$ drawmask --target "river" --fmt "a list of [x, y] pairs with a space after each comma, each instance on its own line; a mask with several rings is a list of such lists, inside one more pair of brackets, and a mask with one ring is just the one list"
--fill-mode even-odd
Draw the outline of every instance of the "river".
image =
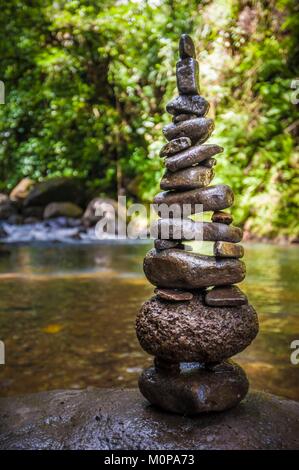
[[[135, 336], [134, 325], [135, 316], [142, 302], [153, 293], [153, 288], [143, 276], [142, 261], [151, 244], [105, 244], [98, 245], [64, 244], [9, 246], [10, 254], [0, 256], [0, 339], [5, 343], [6, 365], [0, 365], [0, 396], [7, 396], [63, 388], [108, 387], [135, 387], [140, 370], [152, 363], [152, 358], [142, 351]], [[260, 321], [260, 333], [253, 343], [235, 358], [245, 369], [249, 377], [252, 388], [268, 391], [286, 397], [299, 400], [299, 365], [292, 365], [290, 361], [292, 340], [299, 339], [299, 247], [258, 244], [247, 244], [245, 260], [248, 274], [241, 286], [258, 312]]]

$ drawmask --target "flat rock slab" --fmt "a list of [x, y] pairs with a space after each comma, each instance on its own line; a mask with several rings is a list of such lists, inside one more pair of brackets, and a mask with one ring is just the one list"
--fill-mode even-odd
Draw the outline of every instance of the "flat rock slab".
[[155, 294], [157, 295], [159, 299], [169, 301], [179, 302], [184, 301], [188, 301], [192, 299], [194, 295], [190, 292], [177, 289], [162, 289], [156, 288], [155, 290]]
[[95, 389], [93, 390], [61, 390], [0, 399], [0, 449], [12, 449], [37, 450], [42, 449], [55, 450], [66, 449], [129, 450], [150, 449], [154, 450], [265, 449], [299, 449], [299, 403], [258, 392], [250, 392], [242, 403], [237, 407], [225, 412], [201, 415], [195, 419], [160, 411], [147, 403], [137, 389]]
[[214, 170], [200, 166], [194, 166], [194, 167], [183, 169], [176, 172], [166, 171], [161, 181], [160, 186], [162, 190], [186, 190], [199, 188], [204, 187], [209, 185], [213, 178], [214, 174]]
[[190, 147], [191, 147], [191, 140], [187, 137], [183, 137], [172, 140], [163, 146], [160, 152], [160, 157], [168, 157], [184, 150]]
[[238, 306], [243, 305], [248, 303], [247, 296], [236, 286], [218, 286], [220, 287], [215, 287], [211, 290], [206, 293], [205, 298], [205, 303], [210, 306], [220, 307], [231, 306]]
[[193, 145], [199, 143], [203, 143], [210, 136], [214, 129], [214, 124], [213, 120], [202, 117], [203, 118], [192, 119], [175, 124], [173, 123], [166, 125], [163, 129], [163, 133], [168, 141], [181, 137], [189, 137]]
[[203, 363], [220, 362], [229, 358], [245, 349], [252, 341], [258, 333], [258, 321], [256, 312], [251, 305], [243, 305], [239, 307], [210, 307], [204, 304], [201, 294], [194, 294], [193, 299], [187, 302], [174, 302], [162, 301], [157, 297], [153, 297], [144, 303], [136, 318], [136, 334], [143, 349], [150, 354], [169, 362], [199, 362]]
[[242, 281], [245, 277], [246, 270], [245, 265], [242, 261], [232, 258], [223, 259], [187, 252], [182, 250], [174, 249], [159, 251], [153, 249], [149, 251], [144, 259], [144, 272], [148, 280], [154, 285], [159, 287], [184, 289], [188, 290], [219, 285], [224, 285], [238, 283]]
[[201, 162], [206, 163], [210, 160], [209, 167], [214, 166], [214, 161], [211, 162], [212, 157], [217, 154], [222, 152], [223, 148], [215, 144], [206, 144], [192, 147], [186, 150], [180, 152], [175, 155], [171, 156], [165, 160], [165, 164], [166, 168], [173, 172], [177, 171], [181, 169], [190, 167]]

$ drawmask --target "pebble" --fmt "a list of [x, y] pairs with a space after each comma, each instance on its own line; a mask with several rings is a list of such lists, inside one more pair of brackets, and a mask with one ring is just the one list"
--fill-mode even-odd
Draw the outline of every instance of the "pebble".
[[[190, 416], [194, 416], [202, 413], [223, 411], [231, 408], [235, 406], [246, 396], [249, 386], [248, 380], [243, 369], [239, 365], [231, 363], [220, 363], [214, 371], [208, 371], [203, 367], [196, 363], [190, 364], [183, 364], [179, 367], [173, 370], [171, 374], [163, 368], [149, 368], [144, 370], [139, 380], [139, 388], [144, 397], [152, 404], [170, 412]], [[213, 440], [213, 436], [208, 436], [206, 441], [210, 442]]]
[[168, 157], [184, 150], [192, 146], [191, 140], [187, 137], [182, 137], [172, 140], [163, 146], [160, 152], [160, 157]]
[[181, 59], [177, 62], [176, 67], [176, 73], [177, 87], [180, 94], [187, 95], [199, 95], [199, 65], [196, 59], [190, 58], [184, 58], [186, 59]]
[[184, 190], [200, 188], [209, 185], [214, 175], [214, 170], [199, 166], [195, 166], [189, 168], [183, 169], [176, 172], [172, 172], [167, 170], [163, 177], [161, 181], [160, 186], [162, 190], [168, 190], [172, 189], [177, 190]]
[[214, 212], [212, 216], [212, 221], [218, 223], [231, 224], [233, 220], [233, 218], [231, 214], [221, 211], [216, 211], [218, 212]]
[[202, 117], [201, 118], [191, 119], [187, 121], [183, 121], [177, 124], [171, 123], [167, 125], [163, 128], [163, 133], [168, 141], [181, 137], [188, 137], [191, 139], [192, 145], [205, 142], [210, 136], [214, 129], [214, 120]]
[[187, 302], [172, 302], [162, 301], [157, 297], [153, 297], [144, 303], [136, 318], [136, 329], [138, 340], [145, 351], [164, 360], [171, 362], [198, 362], [203, 363], [220, 362], [244, 350], [252, 341], [258, 333], [258, 322], [257, 315], [253, 307], [247, 304], [236, 307], [212, 307], [205, 304], [201, 293], [194, 293], [193, 299]]
[[174, 172], [184, 168], [190, 167], [196, 164], [200, 163], [203, 165], [213, 156], [222, 152], [223, 148], [217, 145], [213, 144], [207, 144], [203, 145], [198, 145], [185, 150], [178, 153], [176, 155], [170, 156], [165, 160], [165, 165], [167, 169]]
[[166, 109], [168, 113], [172, 115], [187, 114], [195, 114], [196, 116], [203, 117], [208, 113], [209, 109], [209, 104], [206, 99], [199, 95], [180, 95], [176, 97], [166, 105]]
[[[224, 240], [232, 243], [232, 245], [239, 242], [242, 238], [243, 232], [239, 227], [230, 226], [223, 224], [208, 222], [197, 222], [184, 218], [163, 218], [155, 222], [158, 237], [163, 239], [162, 242], [176, 243], [171, 240], [176, 240], [179, 242], [182, 240], [193, 240], [216, 241], [221, 240], [219, 243], [225, 243], [221, 241]], [[168, 248], [175, 248], [175, 246], [168, 246]]]
[[[160, 204], [166, 204], [168, 207], [174, 204], [183, 211], [184, 205], [190, 204], [190, 214], [198, 213], [201, 211], [216, 211], [232, 206], [234, 199], [234, 195], [232, 189], [226, 185], [217, 185], [180, 192], [170, 191], [162, 192], [157, 194], [154, 199], [154, 204], [159, 205], [153, 208], [159, 213], [164, 206], [158, 207]], [[198, 205], [202, 205], [202, 208], [198, 208]]]
[[248, 302], [247, 296], [236, 286], [222, 286], [218, 287], [215, 287], [207, 292], [205, 296], [205, 303], [210, 306], [215, 307], [235, 307], [247, 304]]
[[179, 54], [181, 59], [190, 58], [194, 58], [196, 57], [195, 48], [192, 38], [187, 34], [182, 34], [179, 43]]
[[181, 301], [187, 301], [192, 299], [194, 295], [190, 292], [182, 290], [176, 289], [164, 289], [156, 288], [154, 291], [157, 296], [161, 299], [164, 300], [180, 302]]
[[244, 255], [244, 249], [242, 245], [226, 242], [228, 241], [217, 241], [214, 245], [214, 254], [216, 257], [227, 258], [242, 258]]
[[194, 114], [180, 114], [178, 115], [173, 117], [173, 122], [176, 123], [188, 120], [197, 118], [198, 117]]
[[233, 258], [223, 259], [219, 259], [212, 256], [206, 256], [187, 252], [182, 250], [172, 249], [161, 251], [151, 249], [147, 254], [144, 260], [144, 272], [148, 280], [157, 287], [170, 288], [189, 290], [218, 285], [224, 285], [238, 283], [244, 279], [246, 271], [245, 265], [242, 261]]

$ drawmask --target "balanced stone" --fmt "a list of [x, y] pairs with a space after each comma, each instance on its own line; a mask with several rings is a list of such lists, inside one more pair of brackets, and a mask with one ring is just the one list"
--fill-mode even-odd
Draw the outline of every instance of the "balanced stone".
[[163, 146], [160, 152], [160, 156], [163, 157], [168, 157], [184, 150], [192, 146], [191, 140], [187, 137], [183, 137], [172, 140]]
[[237, 307], [211, 307], [204, 304], [201, 294], [194, 294], [193, 299], [188, 302], [172, 302], [162, 301], [156, 296], [145, 302], [137, 316], [136, 325], [136, 330], [139, 341], [143, 349], [151, 355], [160, 357], [168, 362], [220, 362], [240, 352], [250, 344], [257, 334], [258, 330], [258, 322], [256, 313], [252, 306], [248, 304]]
[[184, 59], [179, 60], [176, 65], [176, 71], [177, 87], [180, 94], [193, 95], [197, 95], [199, 92], [199, 66], [197, 60], [189, 57]]
[[173, 117], [173, 122], [176, 123], [188, 120], [197, 118], [198, 117], [194, 114], [180, 114], [178, 115]]
[[214, 212], [212, 216], [212, 221], [218, 223], [231, 224], [233, 220], [233, 218], [231, 214], [221, 211], [216, 211], [218, 212]]
[[242, 368], [236, 364], [231, 362], [222, 362], [216, 366], [213, 371], [206, 370], [203, 366], [197, 363], [185, 363], [181, 364], [178, 373], [170, 374], [161, 368], [151, 368], [145, 369], [139, 379], [139, 388], [144, 397], [151, 403], [165, 410], [175, 413], [191, 416], [203, 413], [220, 411], [234, 407], [246, 396], [249, 386], [246, 375]]
[[152, 284], [158, 287], [185, 289], [187, 290], [220, 285], [232, 284], [241, 282], [244, 278], [246, 273], [245, 264], [240, 260], [231, 258], [225, 259], [219, 259], [212, 256], [206, 256], [175, 249], [160, 251], [152, 249], [147, 254], [144, 260], [144, 271], [147, 278]]
[[200, 188], [209, 185], [214, 175], [214, 170], [199, 166], [195, 166], [188, 168], [175, 172], [167, 170], [162, 179], [160, 185], [161, 189], [166, 190], [172, 189], [177, 190], [184, 190]]
[[[180, 218], [163, 218], [156, 221], [154, 227], [157, 237], [164, 239], [159, 241], [166, 243], [166, 242], [171, 243], [172, 240], [177, 240], [178, 242], [182, 240], [194, 240], [213, 241], [224, 240], [232, 243], [232, 245], [241, 241], [243, 233], [240, 228], [223, 224], [207, 222], [196, 222], [190, 219]], [[168, 248], [172, 248], [170, 245]]]
[[184, 114], [194, 114], [200, 117], [204, 116], [208, 113], [209, 107], [209, 103], [202, 96], [196, 95], [179, 95], [167, 104], [166, 107], [167, 112], [173, 115]]
[[171, 123], [167, 125], [163, 128], [163, 133], [168, 141], [181, 137], [189, 137], [193, 145], [199, 143], [203, 143], [210, 136], [214, 129], [214, 124], [213, 119], [201, 118], [192, 119], [175, 124]]
[[222, 152], [223, 148], [217, 145], [213, 144], [206, 144], [192, 147], [186, 150], [180, 152], [166, 159], [165, 164], [166, 168], [174, 172], [181, 169], [193, 166], [195, 164], [202, 162], [203, 165], [212, 157], [217, 154]]
[[224, 241], [217, 241], [214, 245], [214, 255], [217, 257], [227, 258], [231, 257], [236, 258], [242, 258], [244, 255], [244, 249], [242, 245], [238, 245]]
[[157, 250], [163, 250], [173, 248], [181, 248], [181, 240], [177, 239], [179, 240], [156, 239], [154, 242], [154, 245]]
[[183, 209], [184, 205], [190, 204], [191, 213], [196, 213], [198, 209], [197, 205], [202, 205], [202, 211], [211, 211], [220, 210], [229, 207], [233, 204], [234, 197], [232, 189], [226, 185], [216, 185], [203, 188], [180, 192], [168, 191], [157, 194], [154, 199], [154, 203], [158, 206], [154, 207], [157, 212], [161, 213], [159, 206], [160, 204], [165, 204], [169, 206], [174, 204]]
[[215, 307], [230, 307], [228, 306], [235, 307], [249, 303], [247, 297], [237, 286], [221, 286], [219, 287], [215, 287], [207, 292], [205, 296], [205, 303], [210, 306]]
[[156, 288], [154, 292], [160, 299], [170, 301], [177, 301], [175, 302], [183, 301], [187, 301], [192, 299], [194, 295], [190, 292], [177, 289], [166, 289]]
[[214, 158], [209, 158], [205, 160], [200, 163], [201, 166], [203, 166], [207, 168], [212, 168], [217, 164], [217, 160]]
[[179, 54], [181, 59], [190, 58], [194, 58], [196, 57], [195, 52], [195, 47], [192, 38], [187, 34], [182, 34], [179, 43]]

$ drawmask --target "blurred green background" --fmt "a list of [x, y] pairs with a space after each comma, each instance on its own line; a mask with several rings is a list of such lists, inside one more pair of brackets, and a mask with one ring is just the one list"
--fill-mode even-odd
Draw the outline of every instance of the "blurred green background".
[[228, 183], [236, 193], [236, 203], [233, 209], [235, 222], [256, 235], [269, 237], [286, 236], [293, 240], [299, 238], [298, 205], [299, 201], [298, 152], [299, 129], [298, 108], [293, 100], [299, 95], [292, 87], [299, 78], [299, 10], [297, 0], [266, 1], [122, 0], [9, 1], [1, 5], [0, 28], [0, 78], [6, 86], [6, 104], [0, 106], [0, 191], [9, 192], [24, 175], [37, 180], [55, 176], [82, 176], [93, 194], [113, 196], [125, 193], [133, 200], [150, 201], [157, 190], [164, 167], [157, 153], [163, 143], [162, 126], [170, 120], [164, 106], [175, 94], [175, 67], [180, 33], [190, 33], [194, 39], [200, 64], [202, 93], [211, 104], [210, 116], [216, 120], [216, 130], [210, 142], [217, 142], [225, 147], [225, 153], [218, 158], [216, 182]]

